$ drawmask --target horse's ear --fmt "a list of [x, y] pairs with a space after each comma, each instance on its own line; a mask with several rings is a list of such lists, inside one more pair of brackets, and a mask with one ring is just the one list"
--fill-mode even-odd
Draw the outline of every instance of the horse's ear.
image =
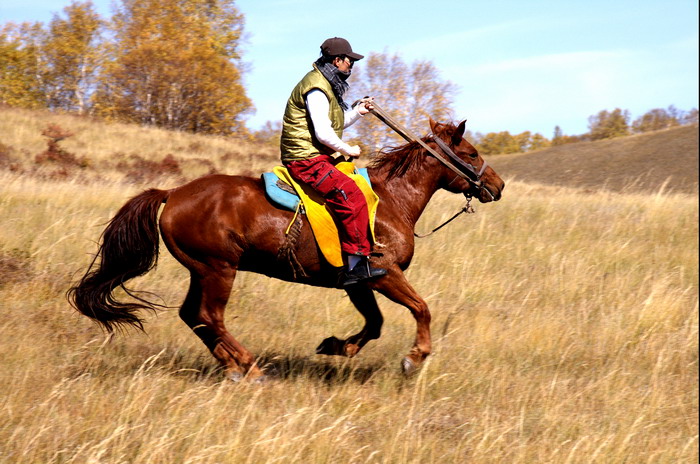
[[453, 143], [456, 145], [461, 141], [465, 132], [466, 126], [466, 119], [460, 123], [455, 131], [452, 136]]
[[435, 134], [437, 133], [437, 126], [440, 124], [438, 123], [431, 118], [433, 117], [429, 117], [429, 123], [431, 130], [432, 133]]

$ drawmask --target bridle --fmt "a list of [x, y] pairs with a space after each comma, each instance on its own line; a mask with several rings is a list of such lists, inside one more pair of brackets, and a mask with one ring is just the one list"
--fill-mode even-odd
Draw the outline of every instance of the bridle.
[[[428, 145], [411, 131], [396, 121], [383, 110], [376, 102], [372, 102], [373, 108], [370, 112], [376, 116], [381, 121], [387, 125], [408, 142], [415, 142], [419, 144], [444, 165], [455, 173], [458, 177], [463, 179], [479, 190], [485, 192], [494, 200], [494, 196], [483, 184], [481, 177], [489, 165], [484, 159], [481, 167], [478, 171], [476, 167], [466, 162], [457, 156], [451, 148], [441, 139], [435, 135], [432, 135], [432, 139], [437, 145], [442, 153], [434, 149]], [[469, 198], [471, 194], [464, 194]]]
[[[487, 162], [483, 159], [483, 164], [479, 170], [471, 164], [466, 162], [456, 155], [452, 149], [441, 139], [432, 133], [431, 137], [442, 153], [432, 148], [408, 129], [396, 121], [383, 110], [376, 102], [372, 101], [373, 109], [369, 111], [408, 142], [415, 142], [419, 144], [444, 165], [457, 175], [450, 183], [451, 184], [460, 177], [465, 180], [480, 191], [485, 192], [495, 201], [495, 198], [488, 188], [484, 187], [481, 177], [488, 166]], [[417, 234], [415, 231], [413, 235], [419, 238], [427, 237], [451, 222], [463, 213], [475, 213], [471, 205], [472, 193], [464, 193], [467, 199], [467, 203], [460, 211], [428, 233], [424, 234]], [[363, 100], [359, 100], [354, 106]]]
[[481, 190], [484, 190], [491, 196], [492, 201], [494, 198], [490, 191], [484, 187], [481, 181], [481, 177], [488, 166], [488, 163], [484, 160], [481, 168], [477, 171], [473, 165], [466, 162], [457, 156], [453, 151], [443, 140], [432, 134], [432, 139], [445, 154], [450, 158], [451, 162], [456, 163], [453, 165], [447, 164], [444, 160], [438, 157], [441, 162], [450, 168], [454, 167], [453, 171], [457, 173], [459, 177], [466, 179], [470, 183]]

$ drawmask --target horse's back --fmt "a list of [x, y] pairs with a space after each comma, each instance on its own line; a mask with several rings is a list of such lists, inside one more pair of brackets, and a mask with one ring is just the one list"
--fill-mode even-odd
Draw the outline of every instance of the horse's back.
[[261, 180], [249, 176], [216, 174], [212, 174], [198, 178], [178, 187], [172, 189], [168, 201], [182, 201], [188, 198], [200, 200], [204, 199], [213, 200], [218, 197], [225, 198], [233, 198], [252, 194], [254, 195], [261, 192]]
[[[259, 243], [262, 236], [281, 239], [284, 228], [285, 214], [271, 204], [265, 197], [261, 180], [252, 177], [224, 175], [217, 174], [203, 177], [171, 190], [160, 219], [161, 235], [171, 251], [175, 248], [191, 250], [195, 253], [213, 253], [236, 261], [251, 243]], [[274, 223], [282, 231], [274, 235]], [[276, 250], [274, 243], [270, 248]]]

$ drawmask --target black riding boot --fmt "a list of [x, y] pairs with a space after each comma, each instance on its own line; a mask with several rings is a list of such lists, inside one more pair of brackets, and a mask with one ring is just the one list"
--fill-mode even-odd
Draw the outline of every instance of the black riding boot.
[[387, 274], [387, 270], [382, 268], [372, 268], [369, 264], [367, 257], [363, 257], [359, 263], [351, 270], [345, 273], [342, 282], [342, 286], [346, 287], [354, 285], [366, 280], [383, 276]]

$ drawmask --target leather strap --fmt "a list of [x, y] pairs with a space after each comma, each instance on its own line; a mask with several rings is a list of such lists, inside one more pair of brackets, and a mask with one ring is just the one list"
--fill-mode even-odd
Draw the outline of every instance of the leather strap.
[[429, 146], [411, 131], [393, 119], [375, 102], [373, 102], [373, 108], [370, 112], [376, 116], [381, 121], [387, 125], [408, 142], [417, 142], [425, 149], [443, 164], [462, 178], [481, 188], [481, 183], [479, 179], [480, 175], [486, 167], [485, 161], [480, 174], [477, 174], [475, 168], [462, 160], [454, 154], [444, 142], [437, 137], [433, 137], [439, 147], [453, 159], [458, 160], [460, 167], [469, 166], [466, 172], [456, 166], [452, 163], [443, 155]]

